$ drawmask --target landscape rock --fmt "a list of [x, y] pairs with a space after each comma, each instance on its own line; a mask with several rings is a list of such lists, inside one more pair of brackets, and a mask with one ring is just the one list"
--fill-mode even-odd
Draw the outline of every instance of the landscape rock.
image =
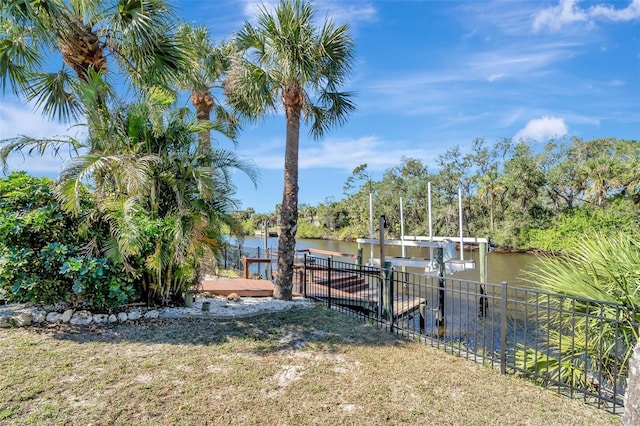
[[57, 323], [62, 322], [62, 314], [58, 312], [49, 312], [46, 316], [46, 321], [50, 323]]
[[96, 314], [92, 316], [94, 317], [93, 318], [92, 322], [97, 324], [106, 323], [109, 317], [109, 315], [105, 314]]
[[139, 311], [132, 311], [128, 313], [128, 320], [137, 320], [141, 318], [141, 315]]
[[229, 301], [233, 301], [236, 302], [240, 300], [240, 296], [236, 293], [231, 293], [227, 296], [227, 300]]
[[[6, 305], [0, 305], [0, 328], [23, 326], [46, 323], [54, 324], [59, 323], [69, 323], [73, 325], [103, 324], [120, 322], [124, 323], [130, 320], [154, 320], [160, 318], [169, 318], [202, 317], [214, 312], [218, 316], [238, 316], [251, 315], [264, 312], [285, 310], [295, 306], [309, 306], [308, 301], [300, 300], [303, 303], [278, 301], [271, 298], [243, 298], [232, 304], [227, 297], [199, 297], [193, 307], [164, 307], [160, 309], [135, 308], [128, 312], [126, 311], [110, 314], [94, 314], [88, 310], [75, 311], [63, 305], [55, 305], [40, 307], [27, 304], [14, 303]], [[324, 338], [324, 334], [320, 332], [317, 338]]]
[[33, 322], [38, 324], [46, 321], [47, 313], [47, 311], [43, 310], [34, 310], [32, 314], [33, 316]]
[[11, 327], [13, 326], [13, 322], [10, 317], [3, 315], [1, 315], [0, 318], [0, 328], [6, 328]]
[[18, 327], [22, 327], [30, 325], [32, 323], [32, 319], [33, 317], [31, 312], [29, 311], [22, 311], [24, 312], [19, 312], [15, 314], [12, 318], [13, 322], [14, 325]]
[[74, 310], [70, 309], [68, 309], [64, 311], [61, 317], [61, 321], [64, 323], [69, 323], [74, 313]]
[[88, 311], [82, 310], [84, 311], [79, 311], [74, 313], [69, 322], [70, 324], [75, 325], [87, 325], [91, 323], [93, 319], [93, 315]]
[[158, 318], [159, 314], [160, 313], [156, 310], [152, 310], [145, 313], [144, 316], [145, 319], [154, 319]]

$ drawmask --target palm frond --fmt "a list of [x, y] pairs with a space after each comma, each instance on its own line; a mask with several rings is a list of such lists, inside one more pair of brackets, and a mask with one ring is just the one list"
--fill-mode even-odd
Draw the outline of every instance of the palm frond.
[[0, 141], [0, 162], [5, 173], [8, 171], [8, 157], [12, 154], [21, 154], [24, 159], [25, 151], [27, 156], [42, 156], [49, 152], [55, 156], [61, 157], [60, 150], [65, 147], [74, 153], [76, 153], [85, 146], [75, 138], [67, 137], [44, 139], [39, 139], [21, 135], [15, 138], [5, 139]]
[[57, 73], [32, 73], [25, 85], [25, 91], [27, 100], [34, 101], [37, 107], [41, 108], [44, 113], [49, 116], [54, 117], [61, 121], [69, 122], [80, 118], [83, 110], [72, 90], [73, 77], [63, 68]]

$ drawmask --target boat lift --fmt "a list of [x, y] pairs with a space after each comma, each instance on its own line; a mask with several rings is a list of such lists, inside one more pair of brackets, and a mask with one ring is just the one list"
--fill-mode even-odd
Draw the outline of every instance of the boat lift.
[[[476, 269], [475, 260], [464, 260], [464, 243], [479, 245], [480, 278], [481, 282], [486, 282], [487, 273], [486, 264], [489, 242], [489, 238], [463, 237], [463, 230], [462, 199], [461, 189], [458, 190], [459, 212], [459, 237], [445, 237], [433, 236], [432, 225], [431, 196], [431, 183], [428, 181], [428, 202], [429, 236], [410, 236], [404, 235], [404, 219], [402, 198], [400, 198], [401, 233], [401, 239], [383, 239], [382, 245], [402, 246], [402, 257], [385, 257], [384, 261], [392, 267], [408, 267], [424, 269], [425, 274], [433, 274], [439, 272], [439, 264], [433, 253], [434, 248], [443, 250], [443, 259], [445, 263], [445, 270], [446, 274]], [[370, 193], [370, 238], [362, 238], [356, 239], [358, 246], [358, 252], [361, 257], [363, 244], [371, 244], [371, 253], [368, 264], [374, 266], [380, 266], [380, 259], [374, 257], [373, 245], [380, 245], [381, 239], [373, 239], [373, 205]], [[406, 257], [406, 247], [422, 247], [430, 249], [430, 258], [420, 258]], [[456, 252], [453, 240], [459, 241], [460, 257], [456, 259]], [[360, 257], [358, 263], [363, 264], [363, 261]], [[381, 228], [384, 223], [381, 219]]]

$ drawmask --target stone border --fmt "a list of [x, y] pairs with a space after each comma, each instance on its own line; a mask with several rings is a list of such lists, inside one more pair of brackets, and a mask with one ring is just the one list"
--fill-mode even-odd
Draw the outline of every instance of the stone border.
[[271, 298], [243, 298], [233, 294], [226, 297], [196, 297], [192, 307], [167, 307], [155, 308], [136, 306], [120, 312], [108, 314], [96, 314], [86, 310], [76, 310], [67, 308], [53, 307], [48, 308], [36, 306], [26, 303], [13, 303], [5, 305], [0, 305], [0, 328], [17, 327], [46, 324], [67, 324], [80, 326], [122, 323], [139, 320], [151, 320], [159, 318], [173, 319], [182, 318], [233, 319], [246, 318], [273, 312], [281, 312], [289, 309], [310, 307], [314, 304], [309, 299], [295, 298], [290, 302], [276, 301]]
[[11, 304], [0, 306], [0, 328], [17, 327], [23, 327], [38, 324], [50, 323], [51, 324], [62, 324], [81, 325], [122, 323], [137, 320], [142, 318], [147, 319], [155, 319], [160, 317], [160, 311], [153, 309], [146, 309], [136, 308], [126, 312], [121, 312], [109, 314], [94, 314], [87, 310], [80, 310], [66, 309], [62, 311], [58, 310], [49, 310], [24, 304]]

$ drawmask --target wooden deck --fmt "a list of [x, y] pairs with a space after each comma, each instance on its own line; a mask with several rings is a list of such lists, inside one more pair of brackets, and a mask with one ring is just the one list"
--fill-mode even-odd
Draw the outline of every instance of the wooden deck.
[[236, 278], [230, 279], [224, 279], [202, 280], [199, 291], [210, 294], [223, 296], [227, 296], [232, 293], [235, 293], [242, 297], [273, 297], [274, 284], [267, 280]]
[[[330, 303], [347, 307], [355, 308], [375, 313], [379, 311], [380, 297], [377, 279], [370, 280], [372, 275], [378, 275], [379, 271], [364, 267], [357, 270], [331, 269], [337, 273], [332, 276], [329, 289], [329, 272], [325, 266], [312, 264], [305, 267], [299, 263], [294, 263], [292, 291], [294, 295], [302, 295], [304, 275], [306, 270], [306, 296], [319, 299], [329, 299], [330, 291]], [[224, 296], [234, 293], [243, 296], [266, 297], [273, 296], [274, 285], [271, 281], [260, 279], [249, 279], [249, 263], [271, 263], [273, 259], [243, 257], [245, 278], [206, 280], [201, 281], [201, 291], [206, 293]], [[418, 310], [425, 302], [424, 298], [403, 294], [396, 292], [393, 296], [393, 317], [397, 319]], [[308, 253], [345, 257], [358, 257], [353, 255], [312, 249], [308, 249]], [[271, 274], [275, 278], [278, 270], [274, 269]]]

